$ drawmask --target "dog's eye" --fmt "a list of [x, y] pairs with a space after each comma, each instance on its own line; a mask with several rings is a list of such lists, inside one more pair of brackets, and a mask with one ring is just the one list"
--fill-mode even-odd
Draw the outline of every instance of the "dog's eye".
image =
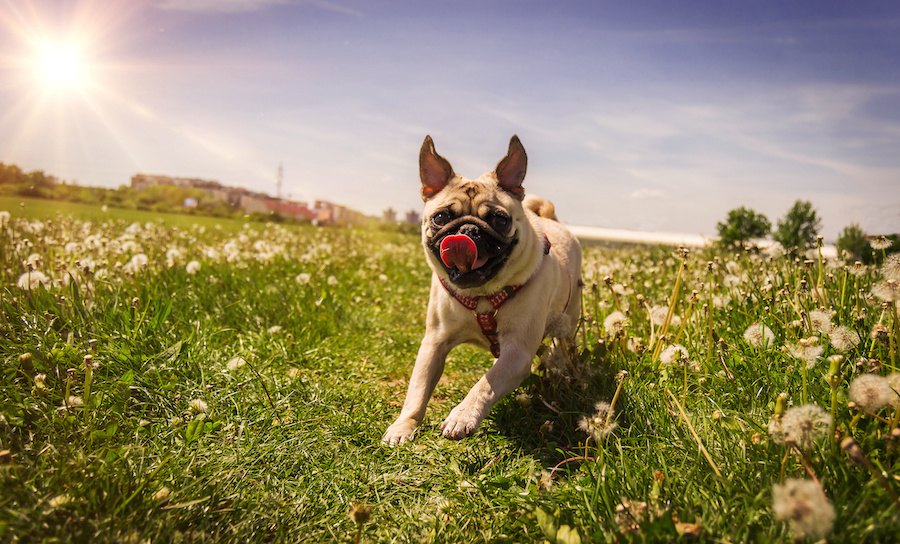
[[449, 223], [450, 219], [450, 215], [445, 211], [441, 211], [434, 215], [431, 220], [433, 225], [437, 227], [441, 227]]
[[511, 221], [509, 217], [504, 214], [498, 213], [493, 213], [489, 218], [489, 223], [496, 231], [501, 232], [505, 232], [509, 227]]

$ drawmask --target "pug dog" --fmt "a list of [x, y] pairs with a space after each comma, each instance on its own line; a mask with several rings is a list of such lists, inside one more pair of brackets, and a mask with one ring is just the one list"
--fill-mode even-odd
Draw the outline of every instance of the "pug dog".
[[492, 171], [472, 180], [456, 174], [449, 162], [437, 153], [431, 137], [426, 135], [419, 158], [422, 197], [425, 202], [422, 229], [422, 243], [429, 266], [433, 270], [424, 336], [419, 349], [399, 418], [387, 429], [382, 441], [393, 446], [410, 440], [425, 416], [427, 404], [443, 371], [448, 351], [464, 342], [490, 350], [496, 361], [439, 426], [445, 438], [460, 439], [472, 434], [498, 400], [514, 389], [531, 373], [532, 363], [545, 335], [571, 336], [580, 316], [581, 292], [581, 248], [575, 237], [557, 221], [552, 203], [524, 193], [523, 183], [527, 167], [527, 154], [517, 135], [511, 138], [507, 154]]

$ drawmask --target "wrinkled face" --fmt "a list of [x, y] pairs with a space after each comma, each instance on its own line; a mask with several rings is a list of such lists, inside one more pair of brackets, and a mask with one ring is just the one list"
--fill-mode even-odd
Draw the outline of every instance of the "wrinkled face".
[[[463, 288], [480, 286], [496, 276], [506, 262], [518, 240], [515, 215], [522, 215], [521, 207], [515, 199], [503, 199], [496, 188], [487, 183], [459, 178], [431, 208], [424, 220], [424, 234], [426, 247], [435, 258], [433, 262], [445, 271], [448, 279], [454, 284]], [[502, 200], [512, 200], [505, 207]]]
[[518, 241], [519, 223], [527, 220], [520, 202], [525, 193], [521, 185], [525, 173], [527, 158], [519, 140], [515, 136], [511, 139], [509, 152], [493, 171], [475, 180], [469, 180], [455, 174], [449, 163], [435, 151], [431, 137], [426, 137], [420, 156], [420, 174], [422, 182], [422, 194], [426, 203], [423, 221], [423, 242], [435, 269], [460, 288], [478, 287], [491, 280], [501, 272]]

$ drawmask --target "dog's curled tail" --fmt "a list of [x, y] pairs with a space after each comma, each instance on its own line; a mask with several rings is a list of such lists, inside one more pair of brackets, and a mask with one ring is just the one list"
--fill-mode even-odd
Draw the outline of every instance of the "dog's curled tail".
[[550, 219], [554, 221], [558, 221], [553, 203], [541, 197], [528, 194], [523, 201], [523, 206], [540, 217]]

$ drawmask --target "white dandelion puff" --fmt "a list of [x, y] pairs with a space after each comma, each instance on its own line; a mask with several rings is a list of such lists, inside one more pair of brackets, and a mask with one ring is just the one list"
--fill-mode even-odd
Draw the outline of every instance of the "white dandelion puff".
[[875, 374], [862, 374], [851, 382], [849, 389], [849, 398], [860, 407], [871, 412], [875, 412], [892, 403], [896, 395], [889, 382], [885, 377]]
[[855, 331], [845, 326], [838, 326], [831, 330], [829, 337], [831, 345], [838, 351], [845, 352], [856, 347], [860, 342], [861, 339], [859, 334]]
[[771, 329], [765, 325], [757, 322], [749, 326], [744, 332], [743, 337], [749, 344], [755, 347], [768, 347], [774, 345], [775, 336]]
[[776, 520], [789, 522], [792, 531], [795, 539], [814, 538], [822, 538], [828, 535], [832, 528], [835, 516], [835, 510], [818, 483], [812, 480], [788, 479], [782, 484], [774, 484], [773, 489], [773, 513]]

